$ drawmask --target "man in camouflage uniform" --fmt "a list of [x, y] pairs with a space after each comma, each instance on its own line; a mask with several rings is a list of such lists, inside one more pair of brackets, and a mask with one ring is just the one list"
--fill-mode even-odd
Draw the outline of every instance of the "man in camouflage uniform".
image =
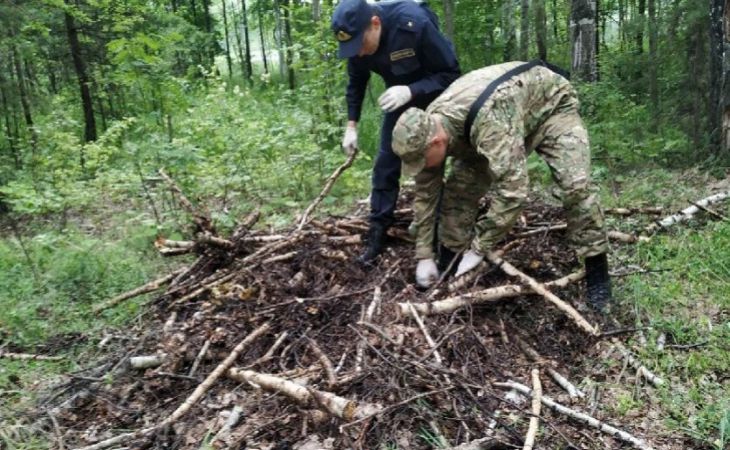
[[[568, 232], [579, 256], [585, 258], [589, 304], [601, 311], [612, 299], [606, 254], [608, 247], [602, 212], [590, 185], [590, 154], [587, 132], [578, 113], [579, 103], [574, 89], [566, 79], [546, 67], [527, 65], [525, 71], [501, 80], [496, 80], [525, 63], [511, 62], [473, 71], [458, 79], [423, 111], [416, 108], [407, 109], [397, 121], [393, 135], [393, 149], [402, 161], [404, 173], [416, 179], [415, 220], [417, 228], [416, 256], [419, 260], [416, 276], [417, 282], [422, 287], [430, 286], [457, 252], [465, 251], [456, 271], [457, 276], [475, 268], [487, 253], [507, 234], [522, 211], [528, 194], [529, 183], [526, 160], [530, 151], [535, 150], [547, 163], [555, 180], [563, 191], [563, 203], [568, 215]], [[480, 95], [493, 82], [494, 89], [474, 116], [469, 136], [465, 136], [465, 123], [470, 109]], [[437, 209], [442, 184], [443, 196], [440, 211], [439, 240], [441, 244], [440, 267], [436, 265], [433, 247]], [[493, 195], [489, 211], [478, 218], [478, 202], [492, 188]], [[447, 155], [453, 158], [452, 170], [444, 184], [444, 161]]]

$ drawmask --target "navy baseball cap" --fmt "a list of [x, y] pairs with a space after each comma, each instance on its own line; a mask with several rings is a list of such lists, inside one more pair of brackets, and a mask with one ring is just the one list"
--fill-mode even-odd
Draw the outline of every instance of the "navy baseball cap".
[[338, 5], [335, 10], [332, 17], [332, 29], [339, 44], [338, 58], [349, 58], [357, 55], [362, 46], [364, 34], [368, 27], [373, 14], [373, 7], [365, 0], [342, 0]]

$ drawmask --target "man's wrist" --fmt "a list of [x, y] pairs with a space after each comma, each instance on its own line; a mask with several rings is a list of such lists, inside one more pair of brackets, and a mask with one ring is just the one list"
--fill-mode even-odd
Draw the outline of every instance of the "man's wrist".
[[434, 259], [435, 255], [432, 249], [428, 248], [425, 248], [421, 249], [417, 248], [416, 251], [416, 260]]

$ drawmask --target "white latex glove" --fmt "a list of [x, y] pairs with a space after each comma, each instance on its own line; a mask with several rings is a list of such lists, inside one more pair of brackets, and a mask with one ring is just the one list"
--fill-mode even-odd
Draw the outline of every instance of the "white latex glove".
[[382, 110], [386, 112], [391, 112], [406, 104], [411, 100], [412, 96], [409, 86], [400, 85], [388, 88], [378, 99], [378, 103]]
[[353, 154], [358, 148], [357, 135], [357, 128], [352, 126], [347, 126], [345, 132], [342, 142], [342, 148], [344, 152], [349, 156]]
[[475, 268], [481, 263], [484, 258], [484, 256], [477, 253], [472, 250], [468, 250], [470, 251], [465, 252], [458, 267], [457, 271], [455, 276], [458, 277], [467, 272]]
[[418, 286], [425, 288], [429, 287], [438, 280], [439, 276], [438, 270], [434, 259], [420, 259], [418, 263], [416, 271], [416, 282]]

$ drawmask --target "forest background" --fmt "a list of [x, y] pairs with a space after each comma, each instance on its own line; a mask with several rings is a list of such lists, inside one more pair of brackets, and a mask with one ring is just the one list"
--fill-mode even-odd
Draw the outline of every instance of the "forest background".
[[[314, 0], [6, 0], [0, 3], [0, 308], [0, 348], [34, 353], [64, 342], [65, 362], [27, 362], [0, 360], [0, 439], [19, 448], [43, 448], [48, 444], [33, 438], [17, 438], [24, 419], [8, 414], [32, 403], [34, 389], [40, 382], [77, 367], [82, 356], [92, 358], [101, 335], [140, 319], [145, 299], [129, 302], [98, 317], [91, 313], [92, 305], [148, 281], [173, 263], [158, 256], [151, 244], [157, 235], [183, 239], [187, 221], [156, 171], [163, 167], [194, 201], [209, 208], [219, 228], [229, 229], [250, 210], [260, 207], [268, 227], [284, 226], [317, 195], [328, 175], [345, 160], [338, 147], [346, 119], [344, 96], [346, 73], [329, 26], [333, 2]], [[728, 137], [730, 75], [727, 6], [723, 0], [435, 0], [430, 3], [454, 43], [464, 72], [494, 63], [540, 57], [572, 71], [592, 139], [593, 173], [606, 206], [659, 205], [672, 211], [728, 185]], [[655, 270], [654, 274], [623, 277], [616, 284], [620, 304], [635, 313], [637, 327], [647, 328], [643, 357], [655, 369], [681, 381], [687, 389], [659, 391], [667, 426], [720, 450], [730, 442], [730, 395], [728, 389], [730, 326], [730, 223], [725, 219], [684, 228], [614, 257], [614, 261]], [[383, 87], [379, 79], [372, 78], [360, 126], [360, 157], [340, 179], [322, 207], [329, 212], [345, 212], [367, 195], [381, 116], [375, 101]], [[662, 352], [652, 343], [663, 333], [679, 346], [702, 343], [692, 351]], [[529, 160], [533, 184], [549, 184], [549, 174], [538, 160]], [[619, 404], [622, 414], [631, 414], [639, 401], [629, 394]]]

